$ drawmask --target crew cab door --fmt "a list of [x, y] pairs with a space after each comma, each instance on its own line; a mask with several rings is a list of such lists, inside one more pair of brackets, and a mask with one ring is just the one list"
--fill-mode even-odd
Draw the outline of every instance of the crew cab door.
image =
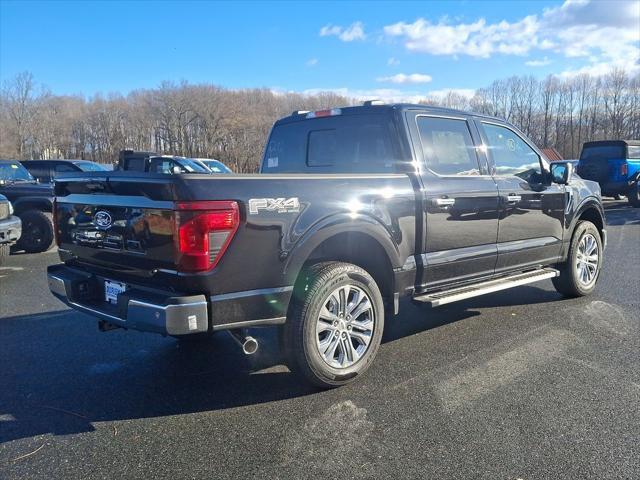
[[477, 132], [466, 117], [447, 117], [408, 112], [407, 117], [422, 185], [422, 202], [426, 228], [423, 237], [422, 257], [423, 269], [417, 280], [419, 288], [432, 288], [460, 282], [476, 277], [493, 275], [497, 256], [496, 242], [498, 227], [498, 191], [493, 177], [489, 175], [484, 153], [476, 147], [481, 143]]
[[560, 254], [563, 232], [565, 200], [565, 187], [551, 182], [546, 163], [539, 152], [521, 135], [508, 125], [495, 121], [476, 120], [476, 124], [480, 132], [488, 154], [489, 167], [497, 185], [500, 199], [500, 213], [498, 237], [498, 258], [496, 266], [496, 273], [512, 270], [519, 270], [538, 265], [548, 265], [556, 262]]

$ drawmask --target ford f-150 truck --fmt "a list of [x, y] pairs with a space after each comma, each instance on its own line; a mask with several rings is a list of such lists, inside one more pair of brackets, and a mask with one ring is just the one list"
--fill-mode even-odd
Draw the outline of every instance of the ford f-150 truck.
[[513, 126], [497, 118], [419, 105], [384, 105], [368, 102], [361, 106], [312, 112], [297, 112], [276, 122], [268, 140], [259, 175], [172, 175], [107, 172], [72, 174], [56, 180], [55, 233], [62, 262], [47, 269], [51, 292], [73, 308], [99, 318], [100, 329], [121, 328], [155, 332], [184, 340], [228, 329], [248, 354], [257, 350], [256, 340], [246, 334], [251, 327], [277, 326], [289, 368], [320, 387], [331, 387], [351, 382], [368, 369], [377, 352], [385, 324], [398, 313], [401, 296], [436, 306], [550, 278], [558, 291], [567, 296], [587, 295], [594, 289], [602, 264], [607, 235], [598, 184], [573, 176], [570, 163], [550, 164], [536, 146]]

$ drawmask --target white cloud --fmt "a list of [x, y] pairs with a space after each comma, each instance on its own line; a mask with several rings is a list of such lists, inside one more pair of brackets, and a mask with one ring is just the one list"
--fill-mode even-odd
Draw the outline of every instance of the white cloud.
[[[578, 59], [583, 64], [577, 69], [599, 74], [607, 73], [613, 68], [623, 68], [632, 74], [640, 70], [640, 0], [601, 1], [579, 0], [566, 0], [561, 6], [544, 9], [539, 15], [528, 15], [512, 22], [504, 21], [489, 23], [483, 17], [469, 23], [455, 22], [446, 16], [435, 23], [420, 17], [412, 23], [400, 22], [385, 26], [383, 30], [387, 37], [400, 39], [408, 50], [423, 53], [454, 56], [465, 55], [478, 58], [487, 58], [497, 54], [510, 55], [526, 55], [533, 51], [551, 52], [564, 57]], [[530, 66], [542, 66], [541, 60], [532, 60], [526, 63]]]
[[393, 57], [390, 57], [387, 62], [387, 65], [392, 66], [396, 66], [400, 64], [400, 61], [397, 59]]
[[344, 27], [337, 25], [327, 25], [321, 28], [319, 32], [320, 36], [335, 36], [345, 42], [349, 42], [357, 40], [364, 40], [366, 36], [363, 23], [358, 21], [346, 27]]
[[551, 61], [546, 55], [545, 57], [541, 59], [537, 59], [526, 61], [525, 64], [526, 66], [535, 67], [540, 67], [548, 65], [552, 63], [552, 59]]
[[385, 34], [391, 37], [400, 37], [408, 50], [436, 55], [456, 55], [460, 54], [486, 58], [495, 53], [522, 55], [527, 53], [533, 44], [537, 44], [537, 22], [535, 16], [528, 16], [517, 22], [511, 23], [504, 21], [497, 23], [489, 24], [482, 18], [472, 23], [451, 24], [446, 17], [435, 24], [421, 18], [412, 23], [400, 22], [383, 27]]
[[378, 82], [388, 82], [398, 84], [419, 84], [428, 83], [432, 81], [432, 77], [430, 75], [414, 73], [415, 74], [409, 74], [400, 73], [390, 76], [376, 78]]
[[306, 63], [307, 66], [312, 67], [317, 65], [318, 63], [318, 59], [316, 58], [310, 58]]

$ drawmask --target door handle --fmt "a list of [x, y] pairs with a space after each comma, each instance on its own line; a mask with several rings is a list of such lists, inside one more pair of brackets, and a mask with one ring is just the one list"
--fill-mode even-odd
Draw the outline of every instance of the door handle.
[[507, 197], [507, 201], [510, 203], [515, 203], [521, 201], [522, 198], [521, 195], [513, 194], [508, 194]]
[[447, 206], [451, 206], [455, 204], [455, 199], [453, 198], [438, 198], [433, 200], [436, 206], [441, 206], [439, 207]]

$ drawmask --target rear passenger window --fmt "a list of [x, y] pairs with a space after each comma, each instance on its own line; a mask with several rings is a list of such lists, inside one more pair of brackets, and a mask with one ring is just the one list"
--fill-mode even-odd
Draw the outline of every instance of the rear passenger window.
[[64, 164], [56, 164], [54, 168], [54, 175], [57, 176], [61, 173], [68, 172], [73, 172], [78, 171], [71, 166]]
[[42, 183], [49, 183], [51, 180], [50, 171], [48, 167], [39, 165], [33, 166], [28, 168], [29, 172], [35, 178]]
[[436, 174], [447, 176], [464, 175], [480, 175], [480, 170], [474, 144], [466, 120], [460, 120], [421, 116], [417, 116], [417, 122], [424, 156], [427, 167]]

